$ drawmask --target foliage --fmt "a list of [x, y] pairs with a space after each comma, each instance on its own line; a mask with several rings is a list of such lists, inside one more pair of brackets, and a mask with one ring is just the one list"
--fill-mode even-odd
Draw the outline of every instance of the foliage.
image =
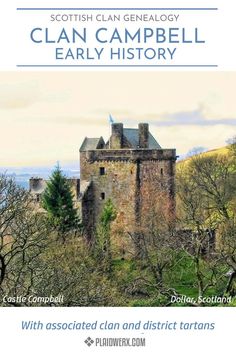
[[111, 200], [112, 199], [108, 199], [104, 206], [104, 208], [102, 212], [101, 219], [100, 217], [102, 227], [106, 228], [110, 228], [111, 222], [115, 220], [116, 216], [116, 211], [114, 206]]
[[61, 232], [63, 237], [64, 233], [77, 228], [79, 223], [77, 211], [74, 206], [72, 193], [70, 187], [66, 178], [63, 174], [58, 164], [51, 176], [44, 193], [43, 192], [42, 203], [43, 208], [48, 212], [49, 219], [54, 226]]
[[100, 219], [100, 222], [97, 228], [97, 233], [95, 241], [94, 250], [94, 254], [96, 258], [104, 267], [104, 271], [112, 272], [111, 271], [111, 264], [112, 260], [111, 249], [111, 225], [112, 221], [114, 221], [116, 217], [116, 211], [111, 199], [108, 199], [104, 206]]
[[33, 213], [33, 202], [28, 192], [16, 185], [14, 180], [4, 175], [0, 176], [0, 293], [7, 295], [27, 293], [30, 289], [31, 285], [33, 264], [35, 260], [46, 246], [48, 229], [44, 216]]
[[[72, 230], [76, 229], [77, 214], [71, 201], [72, 196], [64, 177], [58, 166], [49, 183], [48, 193], [52, 196], [47, 214], [37, 210], [29, 193], [18, 187], [14, 181], [4, 175], [0, 176], [0, 306], [41, 306], [45, 304], [26, 304], [3, 303], [2, 296], [54, 296], [63, 295], [63, 304], [51, 303], [52, 306], [192, 306], [188, 304], [171, 302], [172, 296], [188, 296], [197, 300], [199, 296], [232, 296], [231, 306], [235, 306], [236, 282], [236, 223], [235, 156], [232, 151], [230, 156], [204, 155], [194, 156], [177, 169], [177, 192], [176, 219], [173, 206], [165, 203], [165, 194], [168, 190], [168, 184], [156, 183], [155, 190], [148, 188], [143, 192], [150, 204], [143, 205], [142, 218], [138, 224], [137, 231], [129, 235], [138, 252], [139, 256], [131, 249], [126, 252], [126, 257], [121, 256], [115, 259], [112, 246], [113, 228], [112, 224], [116, 217], [116, 209], [110, 199], [105, 203], [97, 230], [97, 235], [93, 247], [85, 241], [79, 231], [75, 234]], [[155, 192], [160, 196], [160, 206], [155, 205]], [[63, 234], [64, 242], [58, 239], [58, 229]], [[65, 212], [65, 205], [70, 206], [67, 211], [72, 212], [71, 217]], [[193, 306], [202, 306], [198, 302]]]
[[236, 269], [234, 239], [235, 236], [231, 236], [235, 231], [234, 213], [235, 205], [234, 199], [236, 194], [235, 173], [232, 167], [232, 161], [229, 157], [221, 155], [200, 155], [194, 157], [185, 165], [178, 169], [177, 178], [177, 182], [178, 202], [177, 206], [180, 228], [191, 230], [192, 237], [188, 237], [189, 244], [187, 248], [188, 254], [192, 257], [194, 265], [196, 282], [199, 296], [203, 295], [209, 288], [213, 288], [219, 285], [230, 266], [233, 270], [227, 286], [225, 283], [225, 290], [221, 289], [223, 293], [233, 291], [233, 280], [235, 279]]
[[0, 183], [0, 302], [0, 306], [44, 306], [44, 303], [31, 303], [27, 301], [23, 303], [16, 303], [10, 300], [6, 304], [3, 300], [4, 296], [11, 298], [24, 297], [28, 299], [30, 295], [42, 297], [63, 295], [63, 303], [54, 303], [46, 305], [81, 306], [110, 306], [123, 304], [122, 296], [117, 288], [116, 284], [104, 271], [103, 266], [92, 257], [90, 249], [82, 237], [74, 236], [67, 233], [65, 242], [59, 241], [54, 228], [50, 227], [44, 214], [35, 210], [34, 202], [29, 193], [16, 185], [15, 181], [5, 176], [0, 176]]
[[57, 305], [70, 306], [104, 306], [123, 305], [122, 297], [115, 283], [108, 276], [104, 271], [103, 266], [93, 259], [89, 247], [82, 238], [74, 237], [59, 245], [56, 239], [41, 256], [41, 261], [38, 267], [38, 271], [43, 274], [35, 285], [35, 291], [42, 296], [49, 296], [52, 294], [55, 296], [63, 295], [63, 304]]

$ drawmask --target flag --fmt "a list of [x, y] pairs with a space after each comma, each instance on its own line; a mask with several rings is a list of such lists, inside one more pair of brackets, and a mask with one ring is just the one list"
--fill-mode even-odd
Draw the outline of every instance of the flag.
[[112, 124], [114, 123], [114, 119], [112, 117], [110, 113], [109, 116], [109, 123]]

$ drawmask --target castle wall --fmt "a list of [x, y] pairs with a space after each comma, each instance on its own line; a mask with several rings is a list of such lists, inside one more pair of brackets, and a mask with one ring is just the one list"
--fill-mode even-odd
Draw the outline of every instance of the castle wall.
[[94, 218], [95, 214], [94, 205], [94, 197], [93, 184], [94, 183], [90, 182], [83, 195], [83, 197], [80, 204], [80, 212], [82, 219], [85, 233], [88, 241], [90, 242], [92, 238], [93, 234], [93, 230], [95, 222]]
[[165, 160], [169, 160], [176, 161], [176, 154], [175, 149], [115, 149], [117, 150], [109, 149], [97, 150], [91, 150], [81, 153], [82, 157], [81, 170], [83, 167], [83, 162], [85, 159], [90, 162], [106, 160], [109, 161], [117, 161], [115, 160], [124, 161], [137, 161], [137, 159], [142, 161], [151, 160], [159, 160], [157, 161]]
[[140, 226], [148, 231], [153, 228], [160, 227], [162, 223], [166, 224], [170, 222], [175, 209], [174, 186], [175, 162], [171, 159], [167, 160], [158, 160], [142, 161], [140, 165], [140, 178], [141, 182], [140, 189], [140, 205], [139, 209], [140, 215]]
[[[81, 175], [81, 179], [90, 180], [92, 181], [93, 189], [93, 208], [95, 212], [94, 219], [95, 224], [98, 223], [105, 203], [110, 197], [117, 211], [117, 217], [115, 221], [116, 227], [117, 229], [129, 231], [131, 227], [132, 222], [135, 218], [134, 210], [135, 192], [136, 166], [134, 162], [124, 161], [111, 161], [102, 159], [94, 160], [96, 161], [87, 160], [83, 153], [81, 153]], [[99, 168], [104, 168], [104, 173], [102, 176]]]
[[158, 214], [158, 207], [164, 207], [164, 201], [166, 204], [165, 208], [169, 208], [174, 202], [174, 174], [175, 150], [171, 149], [140, 149], [136, 150], [132, 149], [111, 150], [105, 149], [81, 152], [81, 180], [92, 181], [93, 187], [93, 200], [92, 207], [94, 211], [94, 224], [98, 223], [105, 203], [107, 199], [111, 198], [117, 210], [117, 217], [114, 223], [113, 227], [116, 233], [133, 232], [145, 224], [148, 218], [154, 210]]

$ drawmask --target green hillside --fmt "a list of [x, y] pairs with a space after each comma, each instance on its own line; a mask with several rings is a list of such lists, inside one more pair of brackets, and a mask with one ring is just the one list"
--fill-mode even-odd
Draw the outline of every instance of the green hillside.
[[[205, 157], [214, 156], [227, 156], [230, 152], [228, 144], [227, 146], [226, 146], [216, 149], [209, 150], [205, 152], [200, 153], [199, 156]], [[185, 164], [192, 160], [193, 156], [191, 156], [179, 161], [177, 161], [177, 168], [184, 165]], [[198, 155], [193, 155], [196, 156]]]

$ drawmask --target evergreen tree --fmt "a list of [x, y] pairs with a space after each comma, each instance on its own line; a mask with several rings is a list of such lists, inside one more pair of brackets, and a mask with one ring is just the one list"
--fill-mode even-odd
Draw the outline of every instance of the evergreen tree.
[[49, 219], [55, 227], [57, 227], [59, 231], [62, 235], [66, 232], [76, 228], [79, 223], [77, 212], [74, 206], [73, 201], [73, 196], [68, 182], [66, 178], [63, 174], [58, 164], [52, 174], [48, 182], [44, 193], [42, 199], [42, 205], [44, 209], [48, 212]]
[[95, 243], [95, 252], [96, 256], [100, 263], [104, 268], [105, 273], [106, 272], [111, 272], [112, 255], [111, 252], [111, 223], [115, 220], [117, 215], [116, 210], [111, 200], [112, 199], [108, 199], [104, 206], [103, 210], [101, 215], [100, 222], [97, 228], [97, 235]]

